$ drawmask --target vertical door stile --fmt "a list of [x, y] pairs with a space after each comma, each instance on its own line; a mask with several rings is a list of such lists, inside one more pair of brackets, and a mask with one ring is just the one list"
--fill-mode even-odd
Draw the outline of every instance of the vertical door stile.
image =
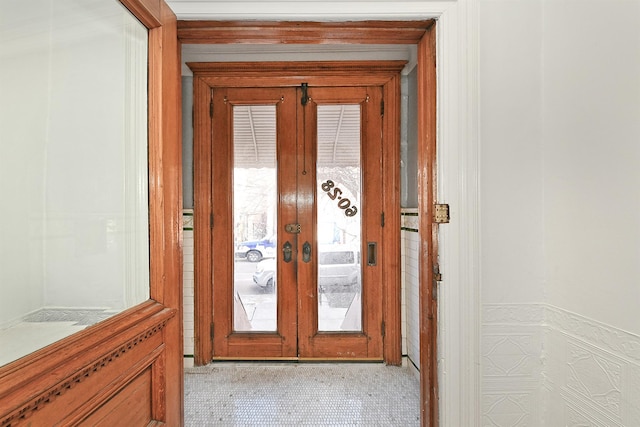
[[[296, 249], [298, 245], [298, 235], [287, 232], [286, 225], [298, 223], [297, 202], [297, 165], [296, 147], [298, 139], [297, 130], [297, 105], [296, 90], [292, 88], [278, 89], [282, 94], [277, 105], [277, 160], [278, 182], [278, 244], [275, 255], [281, 268], [277, 269], [279, 291], [278, 296], [277, 314], [278, 318], [278, 329], [282, 338], [282, 347], [283, 355], [287, 357], [297, 357], [298, 353], [297, 324], [297, 313], [296, 306], [298, 298], [298, 289], [296, 285]], [[283, 262], [283, 250], [288, 241], [292, 246], [292, 261], [288, 263]]]
[[[367, 97], [368, 101], [363, 104], [363, 133], [366, 133], [366, 140], [363, 136], [363, 155], [364, 173], [363, 180], [368, 191], [363, 192], [363, 202], [367, 207], [366, 221], [363, 225], [365, 238], [363, 242], [362, 254], [368, 254], [368, 244], [375, 244], [376, 257], [381, 257], [383, 248], [381, 216], [383, 212], [382, 181], [383, 172], [382, 167], [382, 152], [381, 119], [379, 107], [382, 103], [381, 87], [368, 88]], [[368, 352], [372, 355], [381, 355], [383, 351], [382, 342], [382, 324], [383, 318], [375, 313], [383, 313], [382, 263], [378, 262], [370, 266], [366, 259], [363, 262], [364, 273], [363, 282], [367, 284], [367, 292], [364, 293], [363, 305], [368, 308], [364, 312], [364, 320], [369, 338]]]
[[[315, 141], [312, 123], [315, 123], [315, 115], [316, 111], [313, 99], [308, 98], [308, 89], [306, 88], [297, 90], [298, 133], [297, 150], [298, 165], [297, 172], [297, 199], [298, 219], [301, 226], [301, 232], [299, 236], [299, 245], [310, 242], [312, 254], [317, 252], [314, 233], [315, 227], [314, 221], [315, 181], [315, 165], [313, 153]], [[314, 279], [315, 271], [313, 262], [302, 262], [301, 257], [297, 257], [298, 266], [297, 271], [298, 292], [299, 296], [297, 304], [298, 310], [298, 354], [306, 354], [311, 352], [312, 331], [317, 330], [317, 322], [313, 323], [315, 318], [304, 315], [312, 310], [317, 300], [315, 292], [309, 292], [310, 284]], [[307, 96], [303, 102], [302, 96]], [[312, 324], [308, 324], [311, 320]]]
[[223, 188], [231, 188], [232, 183], [229, 166], [232, 162], [232, 154], [230, 148], [231, 128], [229, 111], [223, 101], [227, 92], [223, 89], [214, 89], [212, 95], [212, 100], [215, 106], [216, 114], [212, 116], [212, 146], [217, 147], [212, 153], [212, 203], [212, 216], [218, 220], [215, 229], [210, 229], [212, 236], [212, 245], [211, 250], [212, 258], [216, 260], [213, 271], [213, 311], [218, 314], [212, 322], [213, 326], [213, 355], [228, 355], [227, 346], [220, 340], [214, 338], [227, 336], [233, 326], [231, 322], [232, 315], [231, 300], [224, 295], [225, 288], [218, 285], [232, 282], [233, 273], [231, 267], [232, 260], [229, 255], [232, 238], [229, 221], [232, 216], [231, 206], [227, 199], [227, 194]]

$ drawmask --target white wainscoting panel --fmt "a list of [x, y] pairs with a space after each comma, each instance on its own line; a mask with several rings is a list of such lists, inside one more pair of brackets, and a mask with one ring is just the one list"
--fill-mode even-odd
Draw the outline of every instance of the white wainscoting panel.
[[545, 379], [549, 405], [545, 421], [547, 424], [561, 420], [562, 425], [571, 426], [640, 426], [640, 337], [589, 318], [552, 306], [546, 306], [545, 315], [547, 330], [545, 353]]
[[482, 409], [484, 426], [604, 426], [629, 427], [640, 426], [640, 337], [557, 307], [544, 304], [484, 304], [483, 309], [482, 336], [482, 358], [483, 390]]
[[482, 357], [483, 393], [482, 405], [483, 417], [482, 426], [536, 426], [541, 418], [542, 397], [541, 390], [543, 364], [542, 360], [544, 307], [540, 305], [487, 305], [483, 307], [482, 339], [481, 346]]

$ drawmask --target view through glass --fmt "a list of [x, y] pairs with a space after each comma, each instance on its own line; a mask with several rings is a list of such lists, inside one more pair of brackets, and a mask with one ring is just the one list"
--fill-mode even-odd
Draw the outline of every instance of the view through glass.
[[362, 331], [361, 278], [361, 214], [362, 186], [361, 182], [360, 105], [319, 105], [317, 113], [317, 181], [318, 291], [318, 330], [327, 332], [336, 331]]
[[249, 106], [233, 106], [233, 144], [234, 161], [233, 190], [235, 258], [234, 263], [234, 330], [241, 332], [272, 332], [277, 330], [277, 261], [276, 256], [277, 202], [276, 133], [276, 107], [272, 105], [253, 105]]
[[119, 1], [79, 2], [74, 0], [34, 1], [25, 2], [0, 2], [0, 326], [0, 367], [147, 300], [149, 296], [149, 280], [148, 119], [148, 30]]

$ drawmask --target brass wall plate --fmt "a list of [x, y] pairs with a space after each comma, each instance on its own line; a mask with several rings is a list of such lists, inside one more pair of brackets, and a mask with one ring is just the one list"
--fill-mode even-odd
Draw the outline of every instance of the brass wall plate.
[[287, 233], [294, 234], [299, 234], [301, 231], [301, 225], [299, 224], [294, 223], [290, 224], [286, 224], [285, 226], [285, 230]]

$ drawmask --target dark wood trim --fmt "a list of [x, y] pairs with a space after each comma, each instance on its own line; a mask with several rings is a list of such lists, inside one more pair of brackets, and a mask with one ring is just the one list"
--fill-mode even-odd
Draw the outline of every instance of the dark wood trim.
[[420, 20], [418, 21], [365, 21], [343, 22], [311, 22], [301, 21], [295, 22], [251, 21], [178, 21], [178, 37], [182, 43], [201, 44], [362, 44], [417, 44], [427, 29], [433, 25], [434, 20]]
[[144, 25], [149, 29], [156, 28], [162, 26], [161, 11], [161, 6], [164, 2], [161, 0], [120, 0], [121, 3]]
[[[123, 4], [149, 29], [149, 91], [148, 102], [150, 258], [150, 300], [143, 303], [0, 368], [0, 427], [24, 424], [43, 425], [67, 425], [101, 419], [124, 423], [135, 420], [176, 426], [183, 425], [182, 299], [182, 234], [180, 72], [180, 56], [175, 15], [162, 0], [122, 0]], [[138, 396], [134, 402], [127, 402], [127, 396]]]
[[303, 73], [314, 76], [341, 76], [356, 72], [370, 73], [377, 76], [386, 72], [390, 79], [403, 69], [407, 61], [401, 60], [386, 60], [384, 61], [315, 61], [293, 62], [280, 61], [256, 63], [248, 62], [192, 62], [186, 63], [194, 73], [201, 77], [218, 77], [230, 76], [243, 77], [259, 77], [267, 73], [270, 77], [285, 76], [303, 77], [297, 73]]
[[[81, 389], [80, 384], [87, 381], [91, 377], [98, 377], [110, 364], [119, 365], [118, 361], [125, 355], [162, 331], [171, 319], [175, 321], [177, 310], [166, 308], [162, 305], [152, 301], [148, 301], [47, 347], [24, 358], [3, 367], [0, 373], [0, 426], [14, 425], [44, 411], [53, 412], [62, 420], [77, 417], [79, 413], [89, 414], [90, 410], [117, 393], [120, 387], [110, 384], [99, 390], [92, 389], [95, 394], [86, 396], [87, 402], [80, 401], [71, 412], [69, 404], [65, 405], [66, 413], [56, 413], [56, 402], [63, 400], [65, 394], [73, 394], [74, 388]], [[148, 359], [148, 367], [156, 359]], [[153, 348], [159, 348], [156, 343]]]
[[195, 76], [193, 80], [194, 102], [193, 112], [194, 128], [194, 197], [197, 202], [194, 205], [194, 282], [195, 286], [194, 299], [194, 365], [204, 365], [211, 361], [213, 354], [213, 342], [209, 337], [212, 332], [212, 324], [213, 290], [211, 285], [213, 281], [212, 262], [212, 231], [210, 223], [213, 214], [212, 207], [212, 160], [210, 143], [212, 139], [212, 119], [208, 113], [211, 100], [211, 88], [204, 80]]
[[150, 249], [151, 266], [150, 275], [150, 295], [152, 299], [179, 312], [178, 320], [168, 325], [164, 335], [168, 343], [164, 377], [166, 381], [164, 387], [152, 390], [156, 404], [166, 404], [167, 423], [171, 425], [181, 425], [183, 415], [183, 327], [182, 320], [183, 298], [182, 261], [182, 159], [181, 134], [181, 81], [180, 48], [177, 38], [177, 18], [164, 2], [159, 7], [158, 20], [163, 24], [149, 30], [149, 186]]
[[407, 61], [307, 61], [305, 62], [270, 62], [257, 64], [244, 62], [236, 63], [213, 62], [205, 63], [187, 63], [193, 72], [211, 87], [299, 87], [302, 81], [308, 80], [312, 75], [313, 81], [309, 87], [318, 86], [328, 87], [333, 86], [372, 86], [384, 84], [395, 77], [402, 69]]
[[[177, 18], [167, 4], [159, 0], [154, 0], [160, 2], [160, 15], [162, 36], [160, 48], [162, 52], [161, 74], [158, 81], [152, 82], [160, 93], [161, 111], [160, 122], [162, 151], [161, 170], [161, 186], [154, 190], [163, 193], [163, 227], [162, 240], [157, 239], [154, 244], [162, 247], [162, 254], [155, 252], [157, 258], [163, 257], [164, 270], [161, 283], [159, 277], [157, 282], [161, 289], [152, 288], [151, 296], [166, 307], [174, 308], [177, 312], [175, 320], [168, 323], [163, 333], [163, 341], [166, 346], [164, 358], [164, 367], [152, 373], [155, 380], [164, 379], [162, 384], [156, 383], [152, 390], [153, 402], [152, 409], [159, 414], [165, 414], [165, 419], [157, 419], [171, 426], [183, 426], [184, 409], [183, 340], [183, 228], [182, 209], [183, 205], [182, 184], [182, 123], [181, 104], [182, 100], [181, 87], [181, 47], [177, 38]], [[160, 63], [153, 66], [160, 67]], [[160, 411], [162, 405], [166, 406]]]
[[438, 261], [438, 225], [433, 222], [433, 208], [437, 195], [436, 134], [437, 125], [436, 106], [436, 39], [435, 28], [430, 28], [418, 45], [418, 188], [419, 192], [418, 203], [419, 208], [420, 258], [419, 282], [420, 296], [420, 352], [421, 422], [423, 426], [438, 426], [437, 343], [437, 283], [434, 278], [434, 267]]
[[383, 307], [385, 323], [384, 350], [384, 358], [387, 363], [393, 365], [400, 365], [402, 361], [401, 300], [401, 253], [400, 238], [401, 234], [400, 205], [400, 170], [398, 166], [400, 161], [400, 79], [398, 74], [383, 87], [385, 103], [385, 110], [383, 118], [383, 131], [384, 138], [382, 162], [384, 209], [383, 245], [382, 250], [385, 261], [385, 268], [383, 272], [383, 281], [386, 285], [384, 290]]

